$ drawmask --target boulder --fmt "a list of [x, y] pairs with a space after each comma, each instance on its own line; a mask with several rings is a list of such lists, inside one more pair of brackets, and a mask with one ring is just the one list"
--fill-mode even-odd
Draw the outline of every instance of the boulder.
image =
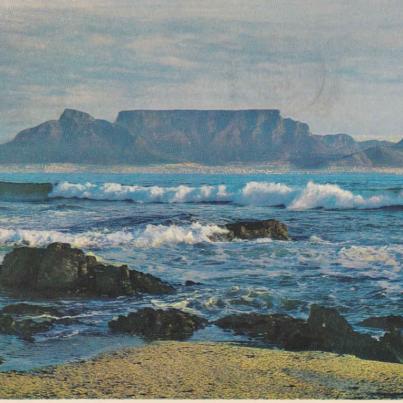
[[310, 348], [315, 350], [328, 351], [343, 354], [352, 354], [358, 357], [368, 359], [391, 362], [400, 362], [396, 356], [386, 345], [381, 343], [368, 335], [355, 332], [347, 321], [340, 315], [336, 309], [322, 307], [318, 305], [312, 305], [307, 323], [308, 323], [309, 331], [313, 339]]
[[229, 232], [221, 236], [229, 240], [240, 239], [250, 240], [260, 238], [270, 238], [276, 240], [289, 240], [287, 226], [277, 220], [271, 219], [272, 220], [250, 221], [244, 221], [227, 224], [223, 227]]
[[399, 329], [403, 328], [403, 318], [402, 316], [398, 316], [390, 315], [391, 316], [381, 317], [371, 317], [366, 319], [359, 323], [362, 326], [375, 328], [386, 329]]
[[104, 295], [108, 296], [129, 295], [139, 292], [145, 292], [155, 294], [173, 292], [173, 287], [150, 274], [146, 274], [130, 269], [126, 266], [117, 267], [100, 263], [94, 256], [88, 256], [80, 249], [72, 248], [70, 244], [60, 243], [54, 243], [45, 248], [34, 248], [26, 247], [16, 248], [5, 256], [0, 274], [0, 286], [9, 290], [21, 293], [31, 293], [47, 297], [71, 295]]
[[380, 340], [381, 344], [386, 348], [394, 353], [397, 358], [400, 362], [403, 362], [403, 336], [401, 331], [396, 329], [393, 329], [389, 332], [385, 333], [385, 334]]
[[144, 308], [134, 312], [130, 313], [126, 316], [121, 316], [109, 322], [109, 327], [114, 331], [123, 332], [138, 335], [150, 340], [158, 339], [173, 340], [182, 340], [191, 337], [194, 331], [203, 327], [207, 324], [206, 320], [195, 315], [191, 314], [172, 308], [166, 310], [149, 308]]
[[293, 318], [287, 315], [277, 314], [268, 315], [260, 314], [241, 314], [237, 315], [231, 315], [220, 319], [213, 323], [224, 329], [231, 329], [237, 334], [241, 334], [260, 339], [270, 343], [279, 345], [291, 350], [297, 350], [306, 348], [310, 345], [311, 340], [307, 331], [307, 324], [302, 320]]
[[277, 314], [270, 315], [258, 314], [251, 314], [231, 315], [220, 319], [214, 322], [219, 327], [232, 330], [236, 333], [254, 337], [290, 350], [315, 350], [326, 351], [343, 354], [352, 354], [362, 358], [390, 362], [401, 362], [403, 354], [401, 333], [387, 333], [380, 342], [368, 335], [355, 332], [347, 321], [333, 308], [327, 308], [312, 304], [309, 317], [307, 321]]

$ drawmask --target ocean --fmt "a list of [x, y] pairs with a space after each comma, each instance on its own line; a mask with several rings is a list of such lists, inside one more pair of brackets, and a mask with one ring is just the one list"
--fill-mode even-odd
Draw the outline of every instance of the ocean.
[[[0, 335], [0, 355], [5, 359], [0, 370], [28, 370], [58, 363], [85, 359], [98, 353], [126, 346], [144, 345], [145, 341], [135, 336], [111, 334], [106, 323], [113, 318], [145, 306], [159, 308], [174, 307], [214, 320], [229, 314], [242, 312], [283, 313], [306, 319], [311, 303], [336, 307], [357, 330], [379, 336], [383, 332], [359, 326], [359, 322], [367, 317], [402, 313], [403, 211], [403, 174], [381, 173], [266, 173], [228, 174], [198, 173], [193, 174], [171, 173], [18, 173], [2, 172], [0, 178], [0, 259], [14, 247], [24, 245], [43, 246], [55, 241], [68, 242], [105, 261], [117, 264], [124, 263], [135, 269], [155, 275], [175, 286], [178, 291], [173, 295], [87, 299], [35, 300], [56, 307], [68, 307], [78, 322], [73, 324], [57, 325], [48, 332], [36, 335], [33, 342], [24, 341], [12, 336]], [[240, 220], [275, 218], [287, 224], [292, 241], [274, 241], [266, 238], [253, 241], [212, 242], [210, 237], [220, 231], [219, 225]], [[223, 331], [212, 325], [195, 333], [191, 340], [204, 340], [249, 342], [246, 338]], [[0, 307], [23, 300], [0, 295]], [[10, 186], [8, 182], [29, 183], [29, 187]], [[190, 287], [183, 286], [188, 279], [200, 284]]]

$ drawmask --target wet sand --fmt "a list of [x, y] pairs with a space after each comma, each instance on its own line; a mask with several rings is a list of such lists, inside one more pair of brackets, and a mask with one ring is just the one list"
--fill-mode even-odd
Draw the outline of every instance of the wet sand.
[[403, 365], [363, 360], [354, 357], [318, 352], [290, 352], [243, 346], [230, 343], [159, 342], [140, 348], [132, 348], [102, 355], [87, 361], [58, 366], [34, 373], [0, 373], [0, 398], [211, 398], [292, 399], [332, 398], [355, 399], [403, 398]]

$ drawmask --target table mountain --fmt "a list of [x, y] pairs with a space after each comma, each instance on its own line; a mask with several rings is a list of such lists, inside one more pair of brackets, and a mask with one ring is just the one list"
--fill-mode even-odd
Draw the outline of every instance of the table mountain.
[[137, 110], [120, 112], [115, 122], [97, 119], [84, 112], [66, 108], [58, 120], [51, 120], [30, 129], [23, 130], [11, 141], [0, 146], [0, 163], [52, 163], [111, 164], [142, 164], [176, 162], [192, 162], [205, 164], [254, 163], [266, 163], [291, 166], [297, 168], [318, 168], [332, 166], [399, 166], [403, 166], [403, 149], [402, 142], [398, 143], [372, 141], [359, 143], [347, 134], [319, 135], [312, 134], [307, 124], [288, 118], [283, 118], [278, 110]]

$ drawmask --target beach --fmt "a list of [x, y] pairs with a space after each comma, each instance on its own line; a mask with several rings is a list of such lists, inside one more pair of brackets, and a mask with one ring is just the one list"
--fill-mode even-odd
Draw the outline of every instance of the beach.
[[50, 367], [37, 372], [22, 373], [8, 372], [0, 374], [0, 398], [178, 398], [194, 399], [199, 398], [300, 399], [394, 399], [403, 398], [403, 368], [401, 364], [386, 363], [359, 359], [352, 356], [318, 352], [292, 352], [245, 346], [233, 343], [157, 342], [144, 347], [124, 349], [102, 355], [90, 360]]

